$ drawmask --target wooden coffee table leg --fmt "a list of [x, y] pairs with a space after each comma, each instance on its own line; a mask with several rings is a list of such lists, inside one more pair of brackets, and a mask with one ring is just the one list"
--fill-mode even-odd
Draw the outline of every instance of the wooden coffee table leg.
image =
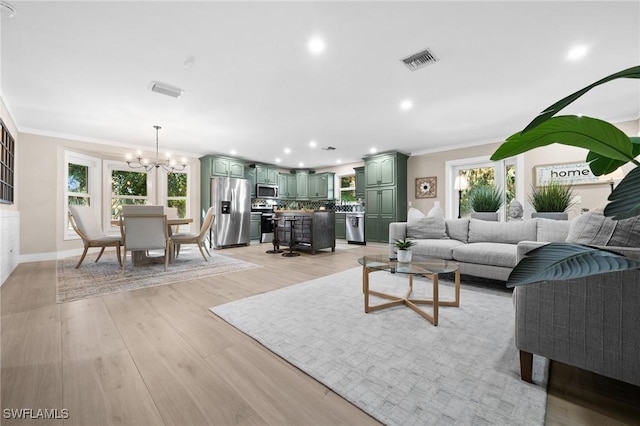
[[438, 324], [439, 297], [439, 289], [438, 274], [433, 274], [432, 282], [433, 284], [433, 320], [434, 318], [433, 324], [437, 326]]

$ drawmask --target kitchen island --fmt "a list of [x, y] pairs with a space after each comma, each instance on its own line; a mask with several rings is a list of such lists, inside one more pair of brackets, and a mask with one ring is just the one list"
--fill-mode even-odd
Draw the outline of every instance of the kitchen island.
[[318, 250], [330, 248], [333, 253], [335, 250], [335, 212], [332, 210], [274, 210], [274, 213], [278, 219], [278, 238], [280, 245], [289, 247], [291, 236], [291, 231], [289, 222], [285, 222], [285, 218], [295, 218], [293, 229], [293, 241], [292, 248], [295, 250], [305, 250], [310, 251], [312, 255]]

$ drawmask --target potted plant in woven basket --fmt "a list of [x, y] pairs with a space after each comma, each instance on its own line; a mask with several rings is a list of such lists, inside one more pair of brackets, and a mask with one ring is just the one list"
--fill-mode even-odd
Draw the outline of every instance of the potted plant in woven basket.
[[403, 239], [397, 239], [395, 245], [397, 249], [397, 258], [398, 262], [404, 263], [411, 262], [412, 256], [411, 247], [417, 244], [413, 241], [405, 238]]
[[541, 186], [533, 187], [529, 200], [536, 211], [531, 214], [532, 219], [537, 217], [560, 220], [568, 220], [568, 214], [566, 210], [573, 205], [572, 201], [573, 197], [572, 187], [569, 185], [565, 185], [551, 180], [547, 185]]
[[493, 185], [479, 185], [471, 189], [469, 199], [472, 210], [471, 217], [477, 219], [492, 221], [498, 221], [498, 211], [503, 204], [503, 195], [500, 189]]

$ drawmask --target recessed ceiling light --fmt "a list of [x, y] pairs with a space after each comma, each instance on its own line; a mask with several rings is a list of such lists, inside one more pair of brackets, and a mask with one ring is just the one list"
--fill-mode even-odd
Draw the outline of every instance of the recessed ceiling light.
[[410, 100], [403, 100], [400, 104], [400, 108], [405, 111], [409, 110], [413, 108], [413, 102]]
[[4, 15], [10, 18], [14, 17], [16, 13], [16, 10], [14, 6], [9, 3], [5, 1], [0, 1], [0, 14]]
[[585, 45], [576, 45], [570, 49], [567, 55], [567, 59], [571, 61], [573, 61], [581, 59], [585, 57], [589, 50], [589, 46]]
[[291, 153], [291, 149], [289, 148], [285, 148], [284, 151], [285, 154], [289, 154]]
[[309, 146], [312, 147], [316, 147], [317, 145], [316, 141], [313, 140], [309, 142]]
[[337, 164], [341, 164], [342, 163], [341, 159], [337, 159], [336, 162]]
[[377, 149], [375, 148], [371, 148], [370, 150], [370, 154], [371, 153], [373, 154], [377, 152]]
[[304, 167], [304, 163], [302, 162], [300, 162], [299, 165], [299, 167]]
[[309, 41], [307, 45], [307, 46], [309, 50], [312, 54], [317, 55], [321, 54], [325, 49], [326, 45], [323, 39], [317, 36], [313, 36]]
[[233, 149], [230, 151], [231, 156], [232, 155], [236, 155], [237, 154], [237, 150]]
[[281, 161], [281, 159], [280, 158], [276, 158], [275, 161], [276, 163], [280, 163]]

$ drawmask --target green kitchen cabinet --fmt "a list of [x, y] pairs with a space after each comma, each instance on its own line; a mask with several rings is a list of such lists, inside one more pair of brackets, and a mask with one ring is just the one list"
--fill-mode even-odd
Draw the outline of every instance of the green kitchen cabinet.
[[365, 197], [365, 167], [364, 166], [360, 167], [354, 168], [355, 174], [355, 195], [357, 198], [364, 199]]
[[308, 184], [309, 178], [309, 170], [295, 170], [296, 182], [296, 199], [301, 200], [309, 200], [309, 188]]
[[321, 200], [330, 200], [334, 199], [335, 172], [325, 172], [324, 173], [312, 174], [309, 175], [308, 186], [308, 194], [310, 199]]
[[253, 240], [260, 240], [261, 234], [261, 215], [259, 212], [258, 214], [252, 213], [250, 219], [250, 239]]
[[256, 198], [256, 174], [255, 169], [251, 168], [246, 168], [244, 174], [244, 178], [248, 180], [249, 181], [250, 193], [252, 198]]
[[276, 168], [272, 166], [256, 164], [255, 166], [256, 174], [256, 183], [259, 184], [278, 185], [278, 176], [279, 174]]
[[232, 158], [219, 156], [207, 156], [202, 158], [201, 159], [201, 175], [206, 175], [203, 172], [203, 162], [209, 162], [208, 169], [206, 174], [210, 177], [217, 176], [239, 178], [244, 178], [244, 163], [240, 160]]
[[335, 238], [338, 239], [346, 239], [346, 214], [342, 213], [336, 213], [335, 216]]
[[400, 153], [386, 153], [365, 158], [365, 238], [367, 242], [388, 242], [389, 228], [389, 223], [406, 221], [407, 209], [407, 156]]
[[279, 191], [279, 195], [281, 199], [288, 199], [286, 200], [296, 199], [297, 193], [297, 184], [296, 175], [292, 173], [279, 173], [278, 183]]

